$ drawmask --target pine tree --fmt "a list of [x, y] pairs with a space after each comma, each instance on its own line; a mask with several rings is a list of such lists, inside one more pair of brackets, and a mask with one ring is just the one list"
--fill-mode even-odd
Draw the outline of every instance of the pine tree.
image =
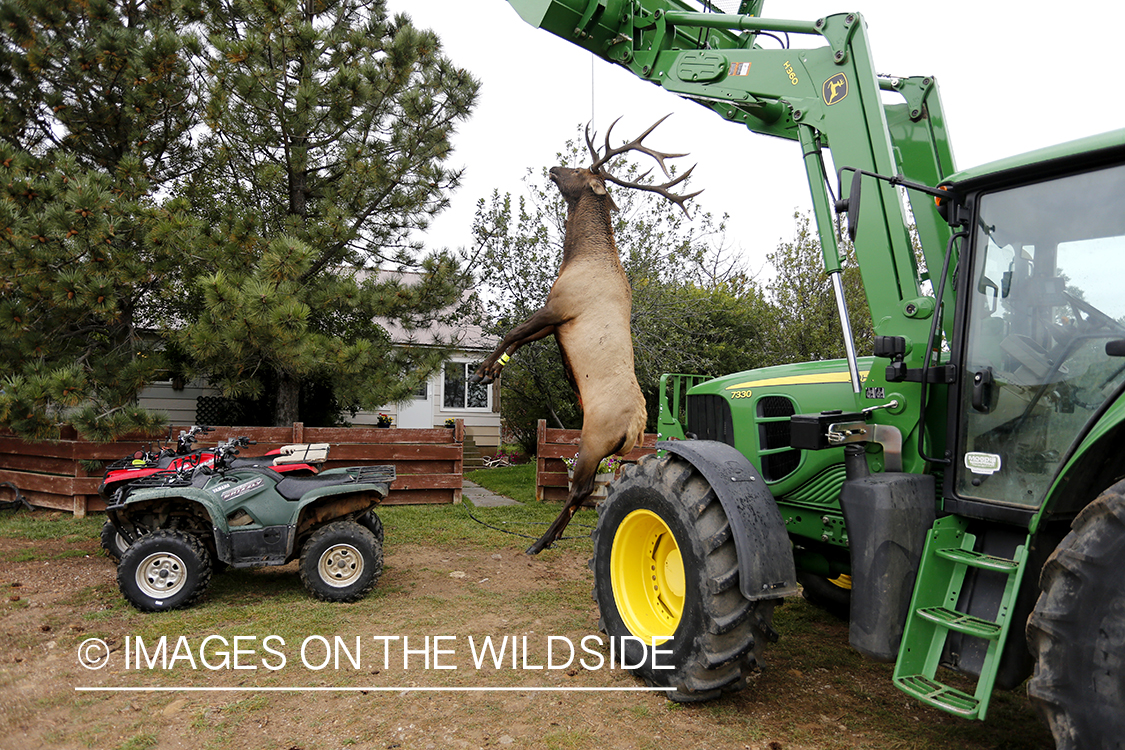
[[[453, 131], [472, 109], [479, 84], [444, 58], [436, 35], [415, 29], [404, 15], [389, 20], [381, 0], [206, 0], [205, 23], [214, 52], [209, 74], [207, 161], [186, 192], [210, 228], [201, 273], [187, 290], [184, 317], [194, 321], [175, 336], [179, 349], [228, 396], [262, 397], [276, 389], [275, 424], [286, 425], [301, 418], [301, 395], [319, 383], [340, 407], [371, 408], [406, 398], [442, 361], [443, 351], [429, 347], [394, 347], [377, 317], [408, 330], [425, 325], [460, 301], [464, 280], [454, 257], [446, 252], [426, 254], [410, 236], [446, 205], [448, 193], [457, 186], [461, 171], [446, 166]], [[408, 283], [384, 271], [406, 269], [421, 273], [420, 283]]]
[[5, 364], [0, 386], [0, 424], [32, 438], [53, 438], [68, 423], [93, 438], [106, 439], [122, 432], [154, 429], [163, 419], [136, 407], [136, 395], [162, 368], [159, 346], [143, 329], [152, 321], [167, 282], [175, 277], [192, 232], [181, 203], [161, 203], [161, 191], [188, 168], [192, 153], [188, 134], [195, 121], [190, 62], [198, 47], [183, 29], [184, 10], [178, 3], [131, 0], [6, 0], [0, 3], [0, 279], [0, 358]]

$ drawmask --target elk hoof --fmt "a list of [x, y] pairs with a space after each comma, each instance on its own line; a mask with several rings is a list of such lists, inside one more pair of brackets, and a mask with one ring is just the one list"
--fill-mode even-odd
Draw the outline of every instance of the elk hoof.
[[474, 373], [469, 379], [469, 383], [473, 385], [487, 385], [493, 382], [492, 376], [488, 374]]
[[526, 555], [533, 556], [544, 550], [549, 548], [552, 546], [552, 542], [546, 542], [542, 539], [539, 539], [530, 546], [525, 552]]

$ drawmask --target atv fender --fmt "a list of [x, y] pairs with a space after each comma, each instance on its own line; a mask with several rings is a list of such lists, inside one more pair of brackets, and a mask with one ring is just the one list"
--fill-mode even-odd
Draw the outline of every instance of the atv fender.
[[355, 483], [349, 484], [330, 486], [314, 490], [301, 497], [295, 517], [298, 536], [310, 528], [350, 513], [363, 513], [381, 503], [389, 493], [389, 485], [385, 483]]
[[215, 531], [226, 532], [228, 528], [225, 517], [216, 502], [213, 494], [199, 488], [179, 486], [175, 487], [144, 489], [130, 493], [125, 502], [108, 506], [106, 510], [109, 519], [127, 541], [131, 544], [135, 541], [130, 527], [126, 522], [131, 510], [159, 500], [174, 498], [184, 503], [199, 506], [210, 519]]
[[739, 565], [740, 589], [745, 598], [752, 601], [790, 596], [798, 592], [792, 546], [781, 514], [761, 475], [743, 454], [728, 444], [715, 441], [690, 440], [686, 441], [659, 441], [656, 447], [685, 459], [703, 475], [717, 495], [727, 516], [735, 544]]

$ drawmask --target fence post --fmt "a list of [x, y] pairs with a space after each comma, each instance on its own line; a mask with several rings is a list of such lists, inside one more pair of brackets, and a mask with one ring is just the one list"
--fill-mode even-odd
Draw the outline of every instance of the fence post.
[[292, 442], [296, 444], [304, 443], [304, 427], [303, 422], [294, 422], [292, 430]]
[[[72, 495], [73, 505], [73, 515], [77, 518], [85, 518], [87, 511], [87, 498], [85, 494], [79, 494], [76, 492]], [[71, 459], [74, 468], [73, 475], [76, 479], [88, 476], [87, 472], [76, 455], [75, 445], [71, 442], [70, 449]], [[77, 485], [77, 481], [73, 484]]]
[[459, 448], [459, 454], [454, 463], [454, 473], [461, 478], [461, 486], [453, 489], [453, 503], [458, 504], [462, 503], [464, 483], [464, 441], [465, 435], [464, 420], [458, 417], [455, 421], [453, 433], [454, 440]]
[[536, 481], [536, 500], [541, 503], [544, 499], [544, 481], [542, 477], [546, 470], [546, 460], [543, 454], [543, 450], [546, 443], [546, 419], [539, 419], [537, 425], [537, 448], [536, 452], [537, 458]]

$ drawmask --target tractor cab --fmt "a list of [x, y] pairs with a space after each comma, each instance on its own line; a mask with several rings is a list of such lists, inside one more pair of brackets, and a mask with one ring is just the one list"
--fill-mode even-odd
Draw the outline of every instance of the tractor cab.
[[959, 394], [952, 402], [953, 475], [947, 509], [971, 515], [982, 513], [981, 503], [1009, 506], [1012, 517], [1031, 517], [1048, 496], [1060, 469], [1072, 458], [1086, 434], [1121, 396], [1125, 378], [1125, 299], [1118, 276], [1125, 253], [1125, 163], [1090, 162], [1087, 144], [1075, 150], [1088, 156], [1071, 171], [1032, 181], [1005, 185], [1005, 170], [992, 174], [993, 186], [970, 194], [969, 252], [961, 256], [962, 277], [958, 294], [963, 312], [953, 348], [961, 373]]

